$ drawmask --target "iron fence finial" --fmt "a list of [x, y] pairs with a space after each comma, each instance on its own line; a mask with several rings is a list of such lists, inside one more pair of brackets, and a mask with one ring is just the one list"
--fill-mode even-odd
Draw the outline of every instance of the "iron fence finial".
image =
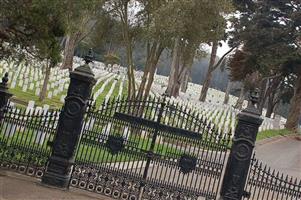
[[259, 89], [257, 88], [252, 88], [254, 89], [250, 89], [248, 99], [248, 103], [247, 108], [243, 110], [243, 112], [248, 113], [254, 114], [256, 115], [260, 115], [260, 112], [258, 108], [259, 98]]
[[90, 48], [88, 53], [84, 58], [84, 62], [85, 60], [86, 64], [88, 64], [92, 62], [93, 62], [94, 59], [93, 52], [92, 48]]
[[6, 87], [9, 79], [8, 78], [8, 73], [7, 71], [2, 79], [2, 81], [1, 85]]
[[249, 100], [254, 107], [258, 104], [259, 100], [259, 89], [257, 88], [255, 88], [251, 90], [250, 89]]

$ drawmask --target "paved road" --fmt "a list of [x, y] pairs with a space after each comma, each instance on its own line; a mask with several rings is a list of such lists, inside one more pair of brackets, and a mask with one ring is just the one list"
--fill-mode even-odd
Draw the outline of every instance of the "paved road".
[[0, 200], [111, 200], [111, 199], [100, 195], [82, 190], [71, 188], [70, 190], [66, 191], [43, 186], [41, 185], [39, 180], [12, 172], [4, 171], [0, 170]]
[[301, 140], [300, 136], [298, 137], [284, 137], [280, 139], [273, 141], [257, 145], [256, 148], [256, 157], [264, 163], [271, 167], [273, 169], [278, 170], [286, 175], [292, 176], [297, 178], [301, 181]]

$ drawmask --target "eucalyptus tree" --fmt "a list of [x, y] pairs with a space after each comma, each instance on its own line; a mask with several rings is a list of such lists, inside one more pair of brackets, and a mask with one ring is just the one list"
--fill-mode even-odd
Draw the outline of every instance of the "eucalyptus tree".
[[168, 5], [168, 1], [156, 0], [152, 1], [144, 0], [138, 0], [143, 9], [137, 14], [143, 24], [142, 29], [141, 40], [146, 43], [146, 55], [144, 71], [137, 95], [138, 99], [146, 98], [149, 94], [153, 81], [159, 59], [163, 51], [170, 43], [170, 37], [169, 26], [163, 25], [162, 21], [167, 18], [169, 19], [170, 17], [166, 12], [166, 8]]
[[232, 75], [241, 74], [241, 81], [249, 74], [256, 72], [260, 74], [261, 78], [258, 82], [261, 89], [261, 109], [263, 106], [267, 96], [278, 96], [277, 88], [281, 87], [281, 83], [287, 79], [292, 73], [298, 77], [295, 86], [295, 92], [291, 102], [291, 107], [286, 125], [287, 129], [296, 130], [298, 127], [298, 123], [301, 111], [300, 104], [301, 88], [301, 84], [300, 61], [300, 44], [301, 12], [301, 2], [288, 0], [278, 1], [267, 0], [261, 1], [250, 1], [243, 2], [237, 1], [237, 8], [241, 10], [241, 15], [234, 22], [233, 38], [231, 39], [230, 44], [240, 42], [243, 46], [243, 50], [239, 52], [241, 59], [235, 59], [244, 64], [239, 67], [244, 69], [239, 71], [238, 67], [232, 69]]
[[107, 0], [106, 5], [107, 9], [112, 9], [111, 16], [117, 19], [121, 24], [121, 29], [122, 33], [123, 41], [126, 51], [127, 70], [128, 82], [128, 96], [131, 98], [135, 98], [136, 92], [136, 84], [134, 71], [135, 69], [133, 61], [133, 49], [135, 38], [139, 34], [140, 30], [140, 25], [141, 27], [140, 21], [137, 17], [137, 13], [140, 8], [139, 3], [135, 0]]
[[214, 40], [218, 36], [223, 35], [221, 29], [216, 29], [217, 25], [224, 20], [223, 14], [228, 13], [231, 9], [231, 1], [225, 0], [221, 1], [191, 0], [186, 1], [184, 5], [181, 0], [177, 0], [170, 2], [166, 10], [170, 13], [170, 18], [162, 20], [161, 24], [170, 27], [170, 32], [172, 36], [172, 59], [171, 70], [169, 78], [168, 86], [166, 90], [166, 95], [177, 97], [179, 94], [180, 86], [184, 82], [186, 74], [193, 62], [196, 53], [202, 43], [207, 43]]
[[103, 7], [106, 0], [93, 0], [85, 1], [63, 0], [54, 0], [51, 2], [58, 1], [59, 7], [64, 8], [64, 10], [62, 13], [62, 17], [65, 23], [66, 34], [64, 38], [64, 53], [63, 62], [61, 66], [62, 69], [67, 69], [72, 70], [74, 52], [76, 47], [79, 43], [81, 41], [92, 31], [99, 22], [101, 23], [102, 21], [103, 14], [105, 11]]

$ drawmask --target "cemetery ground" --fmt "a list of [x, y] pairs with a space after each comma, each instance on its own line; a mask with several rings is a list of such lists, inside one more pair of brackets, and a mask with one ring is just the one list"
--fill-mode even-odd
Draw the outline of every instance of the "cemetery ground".
[[[28, 110], [36, 110], [60, 109], [64, 102], [66, 95], [69, 82], [69, 71], [56, 68], [52, 69], [47, 89], [46, 98], [42, 101], [39, 100], [39, 92], [41, 92], [43, 81], [43, 74], [40, 68], [36, 67], [28, 67], [23, 63], [17, 64], [13, 62], [12, 63], [0, 62], [0, 73], [2, 77], [6, 71], [9, 73], [9, 90], [14, 95], [12, 99], [16, 107], [24, 107]], [[186, 93], [181, 93], [178, 99], [170, 98], [170, 100], [184, 107], [191, 108], [197, 112], [199, 112], [206, 118], [215, 123], [219, 131], [227, 132], [231, 130], [233, 136], [236, 122], [236, 115], [240, 112], [232, 107], [238, 98], [230, 95], [229, 105], [223, 105], [224, 92], [209, 88], [207, 102], [199, 102], [198, 98], [200, 94], [201, 86], [190, 82]], [[109, 69], [101, 62], [94, 62], [93, 69], [97, 82], [93, 89], [94, 97], [96, 104], [96, 108], [100, 107], [102, 103], [110, 99], [127, 95], [127, 84], [125, 68], [116, 65]], [[151, 96], [159, 97], [164, 93], [168, 81], [168, 77], [159, 75], [155, 75], [155, 79], [151, 91]], [[282, 129], [286, 119], [280, 117], [274, 119], [265, 118], [260, 130]], [[142, 72], [137, 70], [135, 74], [137, 85], [141, 82]], [[78, 67], [82, 62], [79, 58], [75, 57], [74, 66]], [[243, 105], [246, 106], [246, 100]]]
[[[78, 147], [75, 159], [78, 165], [104, 166], [109, 168], [118, 165], [126, 165], [133, 169], [141, 171], [145, 168], [165, 174], [171, 174], [172, 169], [166, 169], [158, 164], [146, 168], [144, 157], [134, 156], [136, 149], [146, 153], [151, 148], [153, 153], [161, 159], [177, 163], [183, 154], [193, 154], [198, 159], [204, 156], [194, 152], [206, 152], [205, 162], [209, 163], [206, 156], [212, 157], [211, 154], [222, 155], [222, 153], [211, 153], [221, 151], [227, 152], [231, 147], [232, 143], [225, 139], [233, 136], [238, 122], [236, 116], [240, 111], [232, 108], [237, 97], [231, 96], [229, 105], [222, 105], [223, 92], [211, 89], [209, 90], [208, 101], [202, 103], [197, 100], [200, 85], [190, 83], [187, 93], [182, 93], [178, 99], [166, 97], [165, 101], [168, 105], [165, 111], [163, 124], [172, 122], [173, 128], [185, 129], [189, 127], [192, 129], [194, 120], [204, 124], [201, 138], [202, 142], [202, 147], [196, 147], [200, 142], [187, 139], [179, 145], [177, 141], [173, 142], [179, 136], [170, 136], [162, 131], [162, 140], [160, 135], [154, 141], [150, 132], [142, 133], [142, 129], [137, 133], [123, 124], [112, 124], [109, 117], [104, 114], [113, 111], [106, 111], [109, 105], [119, 105], [121, 98], [125, 98], [127, 90], [126, 70], [118, 65], [108, 71], [101, 62], [93, 66], [93, 72], [97, 81], [92, 92], [94, 103], [89, 105], [81, 134], [81, 142]], [[38, 93], [41, 89], [41, 77], [35, 80], [35, 75], [42, 73], [36, 70], [24, 70], [24, 66], [18, 66], [17, 71], [21, 72], [17, 74], [11, 66], [6, 64], [0, 72], [9, 71], [9, 87], [15, 98], [6, 115], [6, 119], [1, 126], [0, 141], [7, 145], [8, 149], [4, 149], [4, 157], [13, 163], [32, 161], [30, 153], [37, 156], [36, 166], [43, 166], [51, 152], [50, 147], [55, 135], [58, 115], [52, 112], [60, 112], [66, 96], [69, 83], [69, 71], [61, 72], [57, 69], [53, 69], [48, 86], [46, 98], [42, 103], [38, 99]], [[269, 141], [258, 147], [258, 154], [265, 155], [261, 159], [268, 160], [267, 158], [283, 148], [288, 149], [277, 154], [284, 158], [272, 166], [277, 170], [280, 165], [288, 174], [293, 173], [297, 178], [299, 172], [296, 166], [301, 162], [291, 162], [298, 159], [300, 143], [294, 140], [293, 145], [290, 146], [284, 138], [291, 138], [292, 133], [282, 128], [284, 120], [280, 117], [273, 119], [265, 118], [258, 134], [257, 141]], [[23, 178], [1, 171], [5, 173], [0, 179], [3, 188], [13, 186], [25, 181], [33, 184], [25, 184], [29, 187], [27, 191], [38, 190], [45, 194], [49, 189], [36, 184], [40, 180]], [[116, 155], [112, 153], [108, 147], [101, 147], [110, 136], [122, 137], [130, 149]], [[159, 99], [166, 87], [167, 77], [156, 75], [150, 99]], [[5, 188], [6, 196], [0, 198], [7, 199], [22, 199], [21, 195], [13, 196], [13, 189]], [[73, 188], [71, 193], [64, 193], [62, 199], [78, 199], [73, 197]], [[150, 117], [157, 112], [151, 109], [144, 112], [144, 117]], [[280, 145], [269, 138], [274, 138], [286, 144], [279, 149]], [[137, 85], [141, 80], [141, 72], [136, 71]], [[29, 193], [29, 198], [43, 199], [42, 195], [34, 198], [35, 192]], [[194, 151], [188, 151], [189, 145], [195, 146]], [[175, 111], [179, 111], [180, 115], [170, 114]], [[53, 194], [59, 196], [61, 191], [57, 191]], [[211, 140], [207, 140], [207, 135], [211, 134]], [[78, 186], [71, 181], [70, 182], [72, 187]], [[220, 160], [215, 164], [222, 165]], [[83, 199], [91, 198], [84, 195]], [[291, 156], [284, 156], [287, 152]], [[288, 136], [281, 138], [276, 136]], [[207, 183], [203, 183], [205, 189]], [[174, 175], [180, 177], [179, 173]], [[155, 104], [150, 107], [155, 108]], [[178, 121], [183, 121], [179, 125]], [[267, 150], [264, 146], [269, 146]], [[154, 146], [150, 147], [152, 142]], [[30, 154], [23, 153], [27, 151]]]

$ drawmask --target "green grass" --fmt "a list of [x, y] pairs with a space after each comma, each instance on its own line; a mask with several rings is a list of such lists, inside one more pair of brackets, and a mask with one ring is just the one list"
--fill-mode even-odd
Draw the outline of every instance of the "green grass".
[[[61, 93], [57, 96], [53, 96], [53, 98], [51, 99], [46, 98], [42, 101], [40, 101], [38, 96], [35, 95], [34, 91], [32, 91], [28, 90], [27, 92], [23, 92], [21, 87], [16, 86], [16, 88], [10, 89], [9, 88], [9, 92], [13, 94], [13, 98], [24, 102], [35, 101], [35, 105], [38, 106], [42, 106], [45, 104], [49, 105], [52, 108], [61, 108], [63, 104], [60, 100], [60, 98], [61, 94], [67, 93], [65, 92]], [[24, 105], [22, 106], [26, 106], [28, 105]], [[47, 97], [47, 94], [46, 95]]]
[[[33, 100], [34, 101], [36, 106], [42, 106], [45, 104], [49, 105], [52, 108], [61, 108], [63, 104], [60, 100], [60, 96], [67, 93], [67, 90], [65, 90], [57, 95], [58, 96], [53, 96], [52, 99], [48, 99], [47, 96], [47, 92], [46, 94], [46, 98], [42, 101], [40, 101], [38, 96], [35, 95], [35, 89], [33, 90], [29, 90], [29, 87], [26, 92], [24, 92], [22, 91], [22, 87], [19, 87], [17, 84], [15, 88], [11, 88], [10, 87], [9, 92], [13, 94], [13, 99], [16, 99], [17, 106], [22, 107], [26, 107], [29, 101]], [[0, 76], [4, 76], [4, 71]], [[16, 69], [11, 69], [8, 71], [12, 71]], [[30, 68], [30, 71], [34, 69], [32, 68]], [[20, 76], [20, 75], [21, 74], [17, 75]], [[50, 82], [49, 85], [51, 84]]]
[[286, 129], [282, 129], [280, 130], [268, 130], [262, 131], [257, 134], [257, 141], [278, 136], [283, 136], [292, 134], [294, 133]]
[[[282, 129], [278, 130], [267, 130], [259, 132], [258, 132], [256, 140], [257, 142], [262, 140], [275, 137], [280, 136], [284, 136], [292, 134], [294, 134], [293, 132], [286, 129]], [[231, 149], [232, 144], [232, 140], [231, 140], [228, 146], [228, 149]]]
[[[108, 83], [104, 89], [104, 90], [96, 100], [96, 108], [98, 109], [100, 105], [104, 102], [105, 98], [105, 97], [110, 90], [112, 85], [114, 81], [114, 78], [112, 81]], [[111, 95], [111, 99], [113, 97], [117, 97], [119, 92], [119, 87], [121, 83], [122, 79], [119, 79]], [[124, 97], [127, 93], [127, 82], [125, 81], [123, 85], [124, 89], [123, 87], [122, 95], [124, 95]]]

